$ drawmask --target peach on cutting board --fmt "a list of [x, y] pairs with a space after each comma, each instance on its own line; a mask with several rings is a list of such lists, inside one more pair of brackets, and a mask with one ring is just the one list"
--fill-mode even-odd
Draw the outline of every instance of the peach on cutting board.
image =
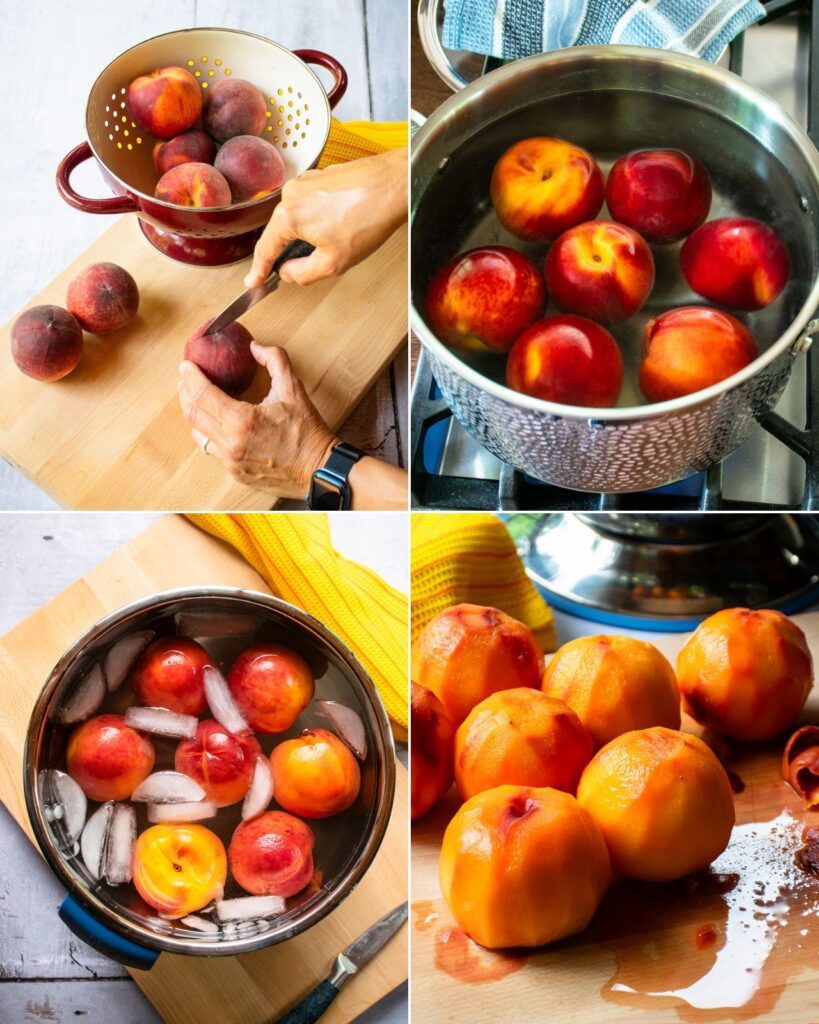
[[286, 810], [301, 817], [322, 818], [338, 814], [351, 806], [358, 796], [361, 780], [358, 762], [346, 744], [334, 734], [324, 729], [308, 729], [298, 737], [279, 743], [270, 754], [270, 761], [273, 775], [275, 799]]
[[105, 334], [125, 326], [135, 318], [139, 305], [139, 290], [133, 277], [123, 268], [111, 262], [102, 262], [88, 265], [74, 277], [68, 286], [66, 301], [68, 309], [86, 331], [97, 334]]
[[180, 67], [171, 66], [161, 68], [136, 78], [129, 85], [127, 91], [128, 108], [135, 122], [146, 132], [160, 139], [170, 139], [193, 127], [202, 113], [202, 92], [195, 77], [188, 71]]
[[102, 802], [109, 800], [128, 800], [135, 788], [152, 772], [155, 756], [153, 744], [142, 734], [126, 725], [122, 716], [114, 714], [102, 714], [87, 720], [75, 728], [68, 737], [66, 752], [67, 772], [80, 786], [88, 798]]
[[207, 133], [220, 143], [224, 143], [234, 137], [242, 135], [259, 136], [265, 125], [267, 118], [267, 106], [259, 89], [251, 83], [244, 80], [232, 78], [224, 78], [213, 85], [208, 91], [204, 105], [203, 123]]
[[200, 208], [214, 208], [228, 206], [231, 202], [231, 189], [226, 179], [217, 169], [209, 164], [198, 162], [185, 162], [175, 166], [162, 175], [155, 188], [155, 196], [162, 201], [185, 207]]
[[185, 342], [184, 358], [195, 363], [212, 383], [231, 396], [237, 398], [252, 385], [259, 366], [251, 351], [252, 335], [240, 322], [234, 321], [222, 330], [210, 335], [203, 334], [212, 321], [207, 319]]
[[307, 886], [313, 876], [313, 862], [312, 855], [315, 839], [313, 832], [307, 824], [290, 814], [280, 811], [269, 811], [239, 825], [233, 834], [228, 851], [229, 864], [231, 873], [240, 886], [253, 895], [274, 895], [284, 898], [295, 895]]
[[133, 882], [142, 899], [166, 917], [180, 918], [200, 910], [216, 899], [222, 899], [227, 875], [227, 857], [221, 840], [206, 827], [196, 824], [158, 824], [150, 827], [140, 834], [135, 844], [132, 866]]
[[155, 640], [141, 656], [132, 671], [131, 684], [140, 703], [149, 707], [162, 707], [181, 714], [198, 716], [207, 708], [204, 688], [203, 669], [212, 663], [210, 657], [202, 646], [190, 639], [167, 636]]
[[454, 779], [453, 768], [454, 728], [441, 703], [432, 691], [412, 681], [411, 688], [411, 818], [415, 819], [427, 813], [450, 788]]
[[80, 325], [74, 316], [63, 308], [53, 305], [37, 305], [23, 312], [13, 324], [10, 336], [12, 358], [19, 370], [28, 376], [40, 381], [51, 382], [61, 379], [71, 373], [79, 363], [83, 352], [83, 334]]
[[428, 287], [425, 298], [425, 316], [432, 330], [441, 341], [455, 349], [508, 351], [520, 333], [532, 324], [545, 308], [546, 300], [543, 278], [535, 264], [520, 252], [504, 246], [484, 246], [459, 254], [436, 274]]
[[232, 137], [219, 148], [215, 161], [215, 167], [225, 178], [229, 186], [233, 202], [238, 203], [261, 198], [282, 188], [286, 173], [284, 161], [275, 146], [261, 138], [246, 134]]
[[207, 719], [199, 723], [194, 738], [181, 740], [176, 749], [174, 766], [177, 771], [189, 776], [201, 785], [205, 791], [207, 799], [218, 807], [229, 806], [243, 799], [247, 793], [251, 783], [257, 759], [261, 753], [261, 747], [253, 735], [235, 736], [214, 719]]
[[230, 690], [246, 721], [257, 732], [276, 733], [288, 730], [313, 698], [315, 685], [311, 668], [301, 656], [289, 648], [270, 643], [259, 643], [244, 649], [236, 658], [228, 676]]
[[547, 316], [537, 321], [517, 338], [510, 352], [506, 368], [506, 384], [518, 392], [548, 401], [572, 405], [596, 407], [611, 407], [616, 403], [622, 384], [623, 367], [622, 356], [615, 340], [607, 330], [590, 319], [570, 314]]
[[732, 608], [719, 611], [700, 624], [680, 651], [677, 661], [677, 676], [685, 710], [713, 732], [738, 740], [757, 741], [773, 738], [793, 724], [800, 712], [813, 685], [812, 657], [803, 631], [782, 613], [771, 609]]
[[169, 140], [156, 143], [152, 152], [152, 156], [155, 168], [161, 176], [174, 167], [189, 162], [212, 164], [216, 154], [216, 146], [212, 138], [204, 130], [193, 128]]
[[499, 220], [512, 233], [520, 238], [540, 243], [547, 243], [569, 228], [595, 217], [602, 207], [605, 188], [603, 174], [592, 156], [585, 150], [564, 140], [548, 137], [535, 137], [519, 141], [508, 149], [497, 162], [493, 171], [490, 188], [492, 202]]
[[586, 929], [607, 890], [611, 876], [608, 853], [602, 837], [592, 818], [571, 795], [554, 789], [504, 785], [481, 793], [465, 801], [446, 828], [439, 859], [439, 878], [444, 899], [460, 927], [477, 943], [490, 948], [541, 946], [577, 933]]

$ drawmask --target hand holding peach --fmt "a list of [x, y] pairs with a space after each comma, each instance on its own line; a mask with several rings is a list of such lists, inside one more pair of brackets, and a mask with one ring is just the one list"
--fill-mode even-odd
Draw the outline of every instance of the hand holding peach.
[[235, 321], [222, 330], [206, 337], [203, 333], [212, 321], [208, 319], [192, 334], [185, 344], [184, 358], [196, 364], [211, 382], [232, 397], [237, 398], [250, 387], [256, 376], [258, 365], [251, 351], [252, 335], [241, 323]]

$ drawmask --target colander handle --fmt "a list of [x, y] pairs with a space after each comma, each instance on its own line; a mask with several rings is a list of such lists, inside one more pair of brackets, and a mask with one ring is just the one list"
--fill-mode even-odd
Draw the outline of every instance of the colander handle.
[[87, 141], [77, 146], [64, 157], [57, 170], [56, 181], [58, 192], [68, 204], [86, 213], [101, 214], [114, 214], [134, 212], [138, 211], [138, 205], [134, 199], [129, 196], [114, 196], [109, 198], [93, 199], [82, 196], [75, 191], [70, 183], [71, 174], [79, 165], [92, 157], [93, 153]]
[[309, 49], [293, 50], [294, 54], [307, 64], [316, 64], [331, 72], [333, 79], [333, 85], [327, 95], [330, 108], [334, 109], [345, 93], [348, 82], [347, 74], [343, 66], [333, 57], [321, 51]]
[[121, 936], [103, 924], [81, 905], [70, 893], [64, 897], [58, 911], [60, 917], [76, 936], [93, 948], [124, 966], [145, 970], [150, 970], [160, 955], [155, 951], [137, 944]]

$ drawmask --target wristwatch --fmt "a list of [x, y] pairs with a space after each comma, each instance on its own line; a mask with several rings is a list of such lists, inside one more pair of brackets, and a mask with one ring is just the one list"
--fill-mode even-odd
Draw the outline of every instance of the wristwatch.
[[325, 465], [313, 473], [310, 489], [307, 497], [308, 507], [312, 510], [349, 510], [352, 498], [348, 477], [352, 468], [366, 453], [341, 441], [333, 448]]

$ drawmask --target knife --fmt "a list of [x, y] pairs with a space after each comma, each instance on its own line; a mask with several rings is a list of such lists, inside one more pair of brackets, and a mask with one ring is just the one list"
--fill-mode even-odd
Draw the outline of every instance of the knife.
[[217, 317], [213, 321], [204, 332], [204, 337], [223, 330], [270, 293], [278, 288], [280, 281], [279, 273], [283, 265], [291, 259], [303, 258], [312, 254], [316, 248], [311, 244], [299, 238], [288, 243], [274, 263], [271, 273], [262, 284], [247, 290], [235, 300]]
[[383, 916], [361, 935], [338, 956], [331, 974], [314, 989], [295, 1007], [284, 1016], [278, 1019], [274, 1024], [314, 1024], [330, 1006], [344, 984], [374, 957], [407, 919], [409, 905], [405, 902]]

